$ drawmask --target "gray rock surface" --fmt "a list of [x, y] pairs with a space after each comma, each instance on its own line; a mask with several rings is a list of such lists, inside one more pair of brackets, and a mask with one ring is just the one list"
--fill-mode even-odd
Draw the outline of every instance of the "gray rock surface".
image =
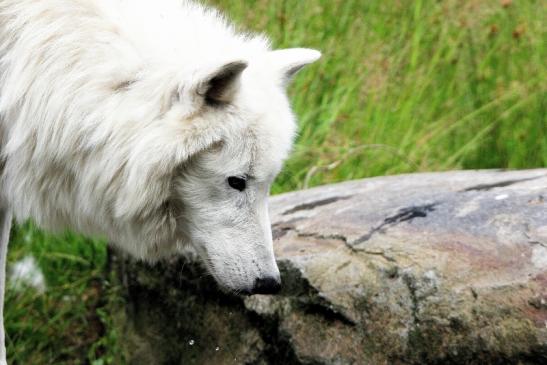
[[276, 196], [270, 200], [275, 249], [284, 284], [281, 294], [276, 296], [258, 295], [242, 298], [220, 293], [215, 284], [190, 254], [178, 261], [151, 267], [113, 256], [117, 275], [127, 292], [127, 304], [116, 320], [124, 334], [129, 363], [134, 364], [531, 364], [547, 364], [547, 169], [525, 171], [470, 171], [404, 175], [360, 180]]

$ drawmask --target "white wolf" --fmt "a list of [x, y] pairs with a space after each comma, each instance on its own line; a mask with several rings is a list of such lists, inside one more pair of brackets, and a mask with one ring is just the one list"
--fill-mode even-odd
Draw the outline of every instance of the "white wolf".
[[[267, 38], [238, 33], [217, 12], [194, 3], [177, 0], [0, 0], [0, 218], [2, 222], [0, 290], [3, 294], [5, 258], [12, 213], [18, 221], [32, 219], [39, 225], [53, 231], [72, 229], [90, 235], [99, 235], [138, 258], [152, 261], [179, 252], [189, 243], [196, 249], [210, 272], [222, 286], [236, 292], [255, 293], [274, 293], [280, 286], [279, 272], [274, 258], [267, 204], [269, 187], [292, 146], [295, 124], [284, 89], [287, 82], [299, 69], [319, 58], [320, 52], [307, 49], [271, 50]], [[0, 363], [5, 363], [3, 329], [1, 335]]]

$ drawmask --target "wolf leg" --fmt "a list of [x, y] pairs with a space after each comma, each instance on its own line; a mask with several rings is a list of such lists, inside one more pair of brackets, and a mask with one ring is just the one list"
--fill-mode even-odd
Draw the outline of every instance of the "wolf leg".
[[0, 207], [0, 365], [7, 365], [6, 357], [5, 338], [3, 314], [5, 283], [6, 272], [7, 250], [12, 219], [12, 215], [10, 211], [4, 207]]

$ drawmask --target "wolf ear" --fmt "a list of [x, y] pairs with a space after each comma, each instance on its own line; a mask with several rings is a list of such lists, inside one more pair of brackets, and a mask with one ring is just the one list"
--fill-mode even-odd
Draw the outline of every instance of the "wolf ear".
[[290, 49], [277, 50], [270, 52], [269, 57], [274, 66], [281, 73], [282, 81], [286, 86], [293, 78], [303, 67], [316, 61], [321, 57], [321, 53], [317, 50], [302, 48], [294, 48]]
[[202, 84], [198, 90], [198, 94], [204, 98], [207, 104], [215, 106], [231, 103], [239, 87], [241, 74], [248, 66], [246, 62], [242, 61], [236, 61], [224, 65], [216, 71]]

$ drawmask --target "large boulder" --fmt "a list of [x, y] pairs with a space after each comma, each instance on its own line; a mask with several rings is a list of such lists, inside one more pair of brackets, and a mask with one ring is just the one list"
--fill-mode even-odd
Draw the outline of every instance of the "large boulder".
[[547, 364], [547, 169], [525, 171], [471, 171], [419, 174], [374, 178], [321, 187], [272, 197], [270, 206], [275, 250], [285, 286], [278, 296], [237, 297], [221, 293], [191, 253], [177, 261], [150, 266], [114, 256], [114, 266], [126, 293], [126, 305], [117, 321], [124, 334], [123, 339], [130, 364], [507, 364]]

